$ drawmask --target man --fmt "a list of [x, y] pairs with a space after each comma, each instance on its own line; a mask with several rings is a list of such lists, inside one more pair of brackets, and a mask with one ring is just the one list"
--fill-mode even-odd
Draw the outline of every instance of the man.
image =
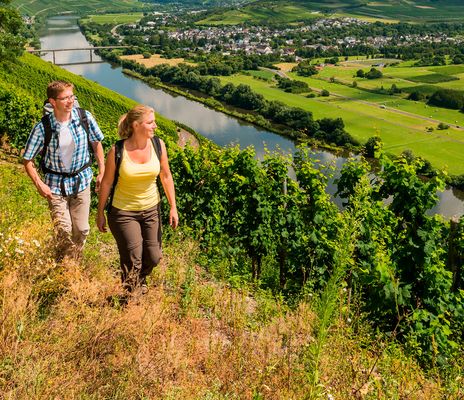
[[[27, 173], [35, 185], [40, 195], [48, 200], [57, 240], [57, 260], [61, 260], [65, 256], [80, 259], [85, 241], [89, 233], [90, 185], [93, 175], [90, 163], [90, 157], [89, 146], [93, 150], [98, 166], [99, 171], [96, 181], [96, 189], [98, 193], [104, 172], [104, 154], [102, 144], [103, 135], [93, 116], [87, 111], [74, 108], [75, 97], [73, 93], [74, 85], [68, 82], [60, 81], [54, 81], [47, 86], [47, 96], [53, 111], [42, 119], [32, 130], [26, 144], [24, 155], [24, 165]], [[42, 169], [45, 175], [43, 181], [39, 175], [33, 161], [36, 156], [42, 152]], [[43, 154], [46, 133], [46, 126], [49, 122], [51, 131], [50, 141]], [[88, 124], [88, 133], [85, 129]]]

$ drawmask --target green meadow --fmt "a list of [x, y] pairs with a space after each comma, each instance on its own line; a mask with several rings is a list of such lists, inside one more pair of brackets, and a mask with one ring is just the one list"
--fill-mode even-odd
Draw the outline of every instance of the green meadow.
[[258, 2], [235, 9], [231, 9], [213, 14], [206, 18], [196, 23], [200, 25], [232, 25], [244, 23], [262, 24], [263, 23], [291, 23], [320, 17], [320, 14], [309, 8], [304, 4], [296, 2], [287, 2], [267, 1], [265, 5]]
[[63, 0], [58, 2], [54, 0], [13, 0], [12, 3], [18, 10], [22, 14], [33, 16], [38, 15], [54, 15], [66, 13], [72, 13], [80, 15], [94, 13], [98, 10], [99, 13], [116, 12], [124, 13], [127, 12], [129, 13], [135, 10], [144, 10], [148, 9], [147, 5], [136, 0], [88, 0], [84, 1], [68, 0]]
[[393, 23], [404, 21], [416, 23], [437, 22], [461, 22], [464, 15], [464, 4], [457, 0], [442, 0], [438, 1], [418, 0], [383, 0], [366, 2], [357, 0], [313, 0], [309, 1], [295, 0], [291, 1], [261, 0], [232, 9], [218, 11], [199, 22], [199, 24], [224, 25], [247, 23], [259, 24], [264, 23], [292, 23], [328, 14], [333, 17], [355, 17], [371, 22], [380, 21], [388, 23]]
[[[451, 128], [444, 130], [437, 130], [438, 123], [454, 124], [464, 127], [464, 115], [458, 111], [429, 106], [422, 102], [409, 101], [403, 97], [369, 92], [363, 88], [371, 89], [382, 85], [388, 89], [393, 82], [399, 86], [415, 86], [414, 82], [395, 76], [378, 80], [352, 78], [359, 66], [355, 64], [349, 68], [343, 65], [326, 67], [319, 74], [312, 77], [301, 77], [291, 72], [286, 74], [291, 78], [307, 82], [317, 96], [309, 98], [307, 93], [297, 94], [287, 93], [276, 87], [276, 83], [257, 79], [251, 75], [239, 74], [228, 77], [221, 77], [223, 83], [230, 82], [236, 84], [242, 83], [250, 86], [269, 100], [278, 100], [288, 105], [311, 111], [316, 119], [327, 117], [332, 118], [340, 117], [344, 120], [347, 131], [363, 143], [371, 136], [378, 135], [382, 138], [386, 150], [394, 154], [399, 154], [408, 149], [430, 161], [434, 166], [447, 169], [452, 174], [464, 174], [464, 163], [462, 163], [462, 155], [464, 151], [464, 129]], [[400, 76], [417, 76], [436, 73], [423, 67], [386, 67], [384, 73], [391, 71], [398, 71]], [[351, 82], [357, 80], [358, 88], [339, 83], [342, 81]], [[329, 90], [330, 96], [322, 97], [317, 94], [323, 89]], [[436, 85], [442, 86], [462, 81], [456, 80], [451, 82], [443, 82]], [[335, 78], [333, 82], [329, 81], [331, 77]]]
[[112, 24], [116, 25], [119, 24], [123, 24], [134, 23], [138, 21], [143, 17], [143, 13], [126, 13], [104, 14], [90, 15], [82, 20], [86, 23], [90, 22], [100, 24]]

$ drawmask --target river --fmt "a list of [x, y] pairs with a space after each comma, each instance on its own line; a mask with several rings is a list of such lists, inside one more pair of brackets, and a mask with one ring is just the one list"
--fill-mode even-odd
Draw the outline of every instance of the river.
[[[152, 106], [159, 113], [169, 118], [183, 123], [220, 146], [226, 146], [232, 144], [237, 144], [242, 148], [252, 145], [255, 149], [257, 157], [262, 158], [266, 148], [272, 151], [277, 150], [287, 153], [295, 153], [295, 144], [290, 140], [278, 135], [209, 108], [202, 104], [172, 93], [150, 87], [140, 80], [124, 75], [121, 68], [105, 62], [99, 63], [86, 63], [89, 59], [89, 51], [56, 52], [55, 63], [60, 64], [84, 63], [75, 65], [62, 65], [69, 71], [85, 77], [138, 102]], [[59, 16], [48, 19], [46, 28], [41, 33], [40, 42], [43, 49], [77, 48], [90, 46], [79, 29], [76, 17], [70, 16]], [[431, 212], [441, 214], [447, 217], [464, 215], [464, 193], [452, 189], [448, 189], [439, 194], [440, 202]], [[316, 150], [314, 157], [324, 164], [335, 164], [336, 170], [340, 169], [347, 158], [337, 156], [327, 151]], [[328, 191], [332, 196], [336, 189], [331, 178], [328, 187]], [[44, 54], [43, 59], [52, 61], [52, 54]], [[101, 60], [98, 56], [93, 55], [93, 60]], [[334, 199], [339, 204], [341, 199]]]

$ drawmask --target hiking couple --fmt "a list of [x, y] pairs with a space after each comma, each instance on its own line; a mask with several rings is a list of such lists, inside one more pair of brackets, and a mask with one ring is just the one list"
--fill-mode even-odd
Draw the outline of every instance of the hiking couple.
[[[89, 231], [90, 185], [92, 180], [91, 155], [95, 155], [98, 168], [95, 190], [99, 195], [97, 225], [100, 232], [106, 232], [105, 206], [109, 197], [112, 203], [108, 210], [108, 224], [118, 246], [124, 288], [131, 291], [138, 287], [146, 292], [146, 278], [159, 262], [161, 255], [160, 195], [156, 183], [158, 175], [170, 206], [169, 224], [175, 229], [178, 223], [174, 186], [164, 142], [152, 135], [156, 127], [154, 109], [140, 104], [121, 117], [118, 128], [121, 139], [109, 152], [105, 166], [102, 142], [103, 134], [91, 113], [77, 106], [72, 83], [62, 81], [52, 81], [47, 88], [47, 97], [53, 111], [44, 116], [33, 128], [27, 141], [23, 157], [25, 169], [41, 196], [47, 199], [55, 229], [57, 261], [66, 257], [79, 260]], [[34, 159], [41, 154], [40, 168], [44, 175], [43, 180], [35, 167]]]

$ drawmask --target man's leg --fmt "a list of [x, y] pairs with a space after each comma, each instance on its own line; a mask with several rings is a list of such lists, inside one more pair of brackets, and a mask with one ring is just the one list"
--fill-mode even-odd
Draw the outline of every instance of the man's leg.
[[69, 197], [69, 209], [72, 225], [72, 239], [74, 246], [75, 258], [79, 259], [82, 255], [82, 252], [85, 242], [90, 230], [89, 220], [90, 200], [90, 184], [86, 189], [79, 193], [74, 197]]
[[56, 258], [60, 261], [64, 256], [72, 254], [74, 248], [72, 238], [72, 225], [67, 198], [65, 198], [60, 195], [53, 194], [51, 199], [48, 200], [49, 206], [54, 227], [57, 247], [56, 250]]

